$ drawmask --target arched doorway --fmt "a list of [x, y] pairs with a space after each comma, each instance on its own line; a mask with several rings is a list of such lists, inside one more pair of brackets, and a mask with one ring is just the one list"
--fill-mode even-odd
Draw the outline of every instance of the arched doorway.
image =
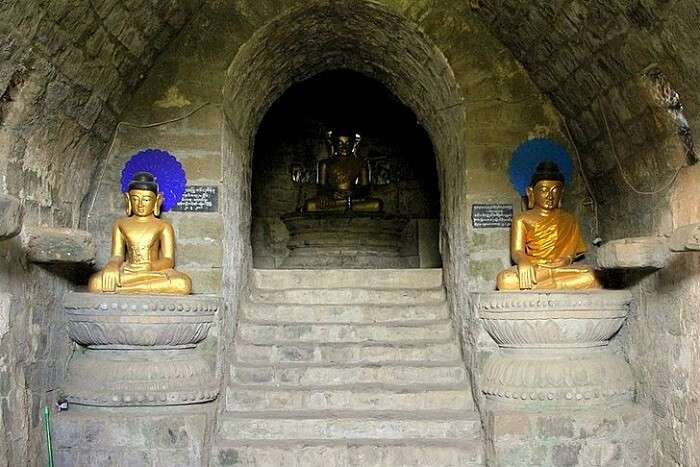
[[378, 81], [412, 111], [433, 142], [440, 190], [440, 241], [446, 285], [453, 299], [466, 304], [466, 216], [463, 208], [466, 204], [465, 116], [461, 104], [461, 93], [445, 57], [413, 23], [381, 6], [368, 1], [333, 1], [323, 0], [304, 5], [260, 28], [238, 52], [229, 68], [224, 89], [224, 129], [223, 144], [224, 178], [223, 206], [226, 219], [225, 240], [227, 252], [224, 262], [224, 292], [235, 304], [253, 263], [250, 235], [252, 216], [252, 160], [256, 133], [264, 116], [273, 103], [292, 85], [329, 70], [344, 69], [359, 72]]
[[[438, 227], [440, 208], [438, 181], [432, 144], [426, 131], [416, 120], [416, 116], [380, 83], [359, 73], [347, 70], [327, 71], [292, 86], [272, 105], [262, 121], [255, 140], [252, 179], [252, 228], [251, 237], [254, 267], [259, 268], [290, 268], [289, 233], [284, 221], [298, 214], [305, 201], [317, 195], [316, 170], [319, 161], [329, 157], [327, 131], [348, 131], [362, 136], [357, 149], [357, 156], [369, 162], [372, 189], [366, 194], [383, 202], [382, 214], [377, 216], [384, 224], [395, 222], [398, 231], [389, 233], [385, 228], [373, 233], [363, 232], [358, 223], [368, 223], [372, 220], [341, 216], [336, 221], [343, 226], [342, 235], [334, 235], [330, 232], [325, 240], [314, 232], [311, 239], [328, 245], [320, 248], [322, 257], [328, 251], [329, 267], [362, 268], [372, 267], [428, 268], [441, 266], [438, 244]], [[362, 261], [354, 242], [366, 248], [372, 243], [387, 246], [395, 256], [383, 258], [375, 254]], [[318, 267], [321, 262], [314, 250], [305, 261], [297, 256], [297, 266]], [[349, 242], [348, 254], [339, 254], [343, 242]], [[292, 167], [295, 172], [296, 183], [291, 177]], [[330, 219], [318, 219], [322, 224]]]

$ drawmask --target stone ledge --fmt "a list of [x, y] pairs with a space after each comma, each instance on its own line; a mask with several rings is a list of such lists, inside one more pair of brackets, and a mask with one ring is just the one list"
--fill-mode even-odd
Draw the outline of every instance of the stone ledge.
[[24, 210], [18, 199], [6, 194], [0, 194], [0, 241], [9, 239], [21, 233], [24, 214]]
[[94, 264], [97, 256], [97, 248], [90, 233], [82, 230], [63, 228], [34, 228], [27, 233], [26, 249], [27, 257], [32, 263], [53, 264], [65, 264], [69, 263]]
[[666, 266], [670, 258], [670, 253], [667, 239], [663, 237], [635, 237], [609, 241], [602, 245], [597, 251], [597, 267], [601, 269], [660, 269]]
[[[578, 311], [599, 311], [614, 310], [626, 312], [632, 299], [631, 293], [626, 290], [597, 290], [595, 291], [545, 291], [485, 292], [472, 294], [473, 306], [479, 315], [486, 312], [495, 313], [526, 312], [547, 312], [555, 310], [560, 313]], [[547, 314], [542, 317], [553, 317]]]
[[675, 252], [696, 251], [700, 251], [700, 223], [696, 224], [692, 224], [680, 227], [672, 233], [669, 243], [670, 250]]

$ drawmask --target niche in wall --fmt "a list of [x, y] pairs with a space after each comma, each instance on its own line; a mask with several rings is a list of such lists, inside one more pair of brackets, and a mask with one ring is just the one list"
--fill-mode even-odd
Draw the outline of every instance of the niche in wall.
[[[441, 267], [441, 261], [438, 249], [438, 226], [440, 211], [440, 199], [433, 146], [427, 133], [413, 113], [379, 82], [360, 73], [346, 70], [324, 72], [290, 87], [271, 107], [263, 119], [256, 136], [253, 159], [252, 190], [252, 227], [251, 238], [255, 268], [278, 268], [288, 253], [287, 245], [288, 233], [280, 217], [298, 210], [304, 200], [316, 194], [315, 172], [318, 161], [329, 156], [325, 133], [330, 130], [343, 130], [359, 133], [363, 139], [357, 149], [358, 155], [369, 159], [372, 173], [372, 196], [383, 199], [385, 214], [403, 216], [410, 219], [404, 231], [401, 252], [410, 267]], [[291, 179], [291, 166], [303, 167], [305, 183], [297, 184]]]

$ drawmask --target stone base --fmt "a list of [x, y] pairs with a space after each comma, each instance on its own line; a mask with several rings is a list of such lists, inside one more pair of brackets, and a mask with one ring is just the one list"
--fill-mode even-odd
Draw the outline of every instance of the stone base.
[[123, 408], [119, 409], [73, 406], [68, 411], [55, 414], [52, 418], [53, 450], [56, 467], [143, 467], [148, 466], [193, 467], [204, 465], [205, 442], [207, 426], [215, 407], [208, 404], [195, 410], [183, 408], [158, 408], [136, 409]]
[[75, 355], [69, 365], [67, 382], [63, 389], [68, 401], [75, 404], [103, 406], [156, 406], [194, 404], [214, 400], [218, 394], [219, 386], [214, 370], [200, 353], [194, 349], [174, 350], [134, 350], [108, 351], [87, 349], [83, 352]]
[[62, 394], [70, 402], [76, 404], [111, 407], [122, 406], [147, 406], [196, 404], [212, 400], [218, 395], [219, 387], [214, 353], [196, 346], [206, 339], [210, 329], [216, 323], [216, 315], [221, 306], [220, 298], [213, 296], [169, 296], [69, 293], [64, 298], [64, 309], [70, 338], [82, 347], [75, 353], [70, 361]]
[[484, 410], [488, 465], [503, 467], [607, 466], [644, 467], [651, 465], [651, 412], [635, 404], [627, 402], [616, 405], [578, 410], [560, 410], [552, 411], [541, 405], [539, 412], [514, 410], [489, 402]]
[[281, 266], [289, 269], [324, 268], [404, 268], [412, 266], [410, 260], [400, 255], [402, 233], [408, 222], [408, 218], [378, 214], [356, 214], [350, 213], [308, 214], [300, 215], [296, 213], [281, 217], [289, 232], [288, 246], [290, 253]]
[[634, 395], [634, 382], [629, 364], [608, 348], [608, 341], [621, 327], [627, 314], [631, 297], [630, 292], [601, 290], [581, 292], [501, 292], [474, 294], [473, 303], [484, 327], [501, 348], [486, 359], [482, 374], [482, 391], [489, 399], [526, 408], [533, 403], [576, 408], [581, 405], [617, 403], [624, 400], [631, 400]]

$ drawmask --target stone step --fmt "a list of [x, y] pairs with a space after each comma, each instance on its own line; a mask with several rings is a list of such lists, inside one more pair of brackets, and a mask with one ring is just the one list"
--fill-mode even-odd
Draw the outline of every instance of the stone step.
[[450, 315], [447, 303], [443, 302], [435, 304], [411, 305], [300, 305], [258, 303], [246, 302], [242, 307], [241, 318], [252, 321], [263, 322], [289, 323], [294, 322], [331, 323], [390, 323], [399, 322], [406, 323], [449, 319]]
[[438, 288], [442, 286], [442, 269], [333, 269], [315, 270], [311, 269], [299, 270], [275, 270], [257, 269], [253, 271], [255, 286], [260, 289], [301, 289], [310, 288], [315, 289], [321, 286], [328, 288], [378, 288], [385, 289]]
[[445, 343], [403, 345], [371, 343], [359, 344], [298, 344], [283, 345], [267, 344], [249, 344], [236, 341], [235, 348], [236, 357], [239, 362], [265, 364], [290, 363], [300, 362], [315, 363], [357, 364], [391, 362], [434, 362], [453, 363], [462, 361], [461, 353], [457, 342], [455, 338]]
[[300, 289], [288, 289], [272, 290], [254, 289], [251, 295], [251, 301], [258, 303], [316, 305], [324, 304], [335, 305], [354, 305], [358, 304], [375, 305], [383, 304], [394, 305], [437, 304], [445, 302], [445, 292], [443, 288], [414, 289], [380, 289], [358, 288], [304, 288]]
[[239, 321], [237, 332], [237, 340], [250, 343], [282, 344], [309, 343], [352, 343], [375, 342], [398, 343], [437, 342], [444, 341], [453, 337], [453, 330], [451, 321], [446, 320], [434, 323], [410, 326], [374, 324], [367, 325], [349, 324], [259, 324], [243, 321]]
[[363, 443], [355, 441], [350, 444], [339, 442], [296, 442], [282, 443], [278, 440], [243, 443], [230, 442], [218, 444], [214, 450], [210, 463], [211, 467], [275, 466], [294, 467], [422, 467], [430, 466], [451, 467], [481, 467], [485, 465], [482, 442], [448, 442], [412, 440], [407, 443], [400, 441], [390, 441]]
[[218, 433], [221, 439], [232, 441], [281, 440], [297, 441], [312, 440], [335, 440], [349, 442], [356, 440], [440, 440], [467, 441], [480, 439], [481, 433], [481, 422], [476, 412], [433, 412], [420, 414], [400, 412], [377, 411], [357, 412], [334, 412], [331, 417], [326, 413], [302, 412], [286, 412], [283, 417], [271, 416], [264, 413], [226, 413], [220, 420]]
[[383, 384], [395, 386], [408, 386], [452, 384], [463, 384], [465, 388], [470, 387], [465, 368], [460, 365], [383, 365], [311, 366], [307, 365], [301, 366], [245, 366], [239, 363], [231, 366], [231, 383], [245, 385], [273, 385], [286, 388], [305, 387], [327, 388], [352, 384], [359, 385], [370, 385]]
[[467, 388], [437, 389], [389, 389], [380, 387], [358, 390], [350, 388], [346, 389], [270, 389], [257, 387], [229, 386], [226, 391], [226, 411], [295, 411], [312, 410], [320, 411], [357, 410], [364, 411], [378, 410], [407, 411], [438, 410], [473, 411], [474, 407], [471, 393]]

